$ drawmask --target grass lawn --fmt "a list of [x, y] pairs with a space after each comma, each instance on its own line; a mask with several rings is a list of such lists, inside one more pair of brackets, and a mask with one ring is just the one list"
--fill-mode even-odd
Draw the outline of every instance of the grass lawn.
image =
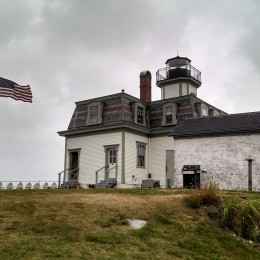
[[[230, 232], [221, 229], [209, 219], [204, 208], [196, 209], [188, 208], [183, 200], [182, 190], [138, 189], [134, 190], [106, 189], [100, 190], [96, 189], [90, 190], [0, 190], [0, 259], [255, 259], [260, 259], [260, 245], [251, 243], [235, 236]], [[237, 196], [242, 200], [260, 201], [260, 193], [226, 192], [223, 196]], [[146, 220], [147, 224], [141, 229], [137, 230], [131, 228], [128, 224], [127, 219], [135, 219]]]

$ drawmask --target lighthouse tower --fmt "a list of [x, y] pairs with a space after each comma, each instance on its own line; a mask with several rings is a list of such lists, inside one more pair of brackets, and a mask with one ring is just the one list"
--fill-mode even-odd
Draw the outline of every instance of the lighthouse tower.
[[177, 56], [177, 57], [166, 60], [166, 67], [158, 70], [156, 74], [156, 84], [161, 90], [161, 99], [166, 99], [170, 98], [183, 96], [188, 95], [192, 93], [197, 97], [197, 90], [201, 85], [201, 72], [197, 69], [191, 65], [191, 60], [185, 57], [181, 57]]

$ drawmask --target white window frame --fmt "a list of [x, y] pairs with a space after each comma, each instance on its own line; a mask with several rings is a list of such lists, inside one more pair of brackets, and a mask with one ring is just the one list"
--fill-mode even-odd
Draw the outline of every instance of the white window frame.
[[93, 102], [89, 104], [88, 105], [88, 113], [86, 125], [92, 125], [101, 124], [102, 122], [103, 104], [100, 102]]
[[209, 115], [208, 110], [208, 108], [204, 106], [202, 106], [202, 116], [205, 117], [203, 116], [208, 116]]
[[[139, 125], [146, 126], [146, 106], [140, 102], [136, 102], [132, 105], [134, 117], [134, 123]], [[140, 116], [142, 116], [142, 122], [140, 122]], [[140, 115], [140, 111], [142, 110], [142, 115]]]
[[117, 164], [117, 149], [115, 148], [110, 148], [109, 151], [110, 152], [108, 156], [108, 163], [111, 164]]
[[140, 142], [136, 142], [136, 147], [137, 151], [136, 149], [137, 156], [136, 167], [139, 168], [146, 168], [146, 145], [148, 144]]
[[144, 122], [144, 108], [141, 106], [137, 106], [137, 120], [138, 124], [142, 124], [143, 126]]
[[165, 109], [165, 116], [166, 124], [172, 124], [172, 119], [173, 111], [172, 106], [166, 106]]
[[[172, 125], [177, 124], [177, 104], [172, 102], [167, 102], [167, 103], [163, 105], [163, 117], [161, 122], [162, 126]], [[171, 119], [170, 121], [172, 122], [166, 122], [168, 121], [167, 116], [169, 116], [171, 114]], [[171, 113], [168, 113], [170, 112], [171, 110]]]
[[98, 105], [93, 105], [95, 106], [90, 106], [90, 107], [89, 111], [90, 109], [89, 122], [90, 124], [94, 124], [98, 123]]
[[[205, 117], [209, 116], [209, 108], [206, 104], [202, 103], [197, 103], [196, 105], [198, 112], [198, 116], [201, 117]], [[206, 110], [206, 114], [204, 113]]]

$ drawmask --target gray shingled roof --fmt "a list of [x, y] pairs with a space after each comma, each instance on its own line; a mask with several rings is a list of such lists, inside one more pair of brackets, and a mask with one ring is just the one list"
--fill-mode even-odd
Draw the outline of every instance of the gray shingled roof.
[[260, 112], [252, 112], [248, 113], [234, 114], [229, 115], [208, 117], [196, 118], [188, 119], [176, 127], [174, 129], [169, 135], [175, 137], [196, 136], [207, 135], [226, 134], [239, 133], [256, 132], [260, 131]]

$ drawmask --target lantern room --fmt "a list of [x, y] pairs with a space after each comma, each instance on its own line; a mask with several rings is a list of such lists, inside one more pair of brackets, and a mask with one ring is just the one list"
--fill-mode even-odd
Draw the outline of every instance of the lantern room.
[[193, 94], [197, 97], [197, 90], [201, 85], [201, 72], [197, 69], [191, 65], [191, 60], [185, 57], [181, 57], [177, 56], [177, 57], [169, 59], [165, 62], [166, 67], [158, 70], [156, 74], [156, 83], [159, 88], [161, 88], [161, 99], [165, 99]]

